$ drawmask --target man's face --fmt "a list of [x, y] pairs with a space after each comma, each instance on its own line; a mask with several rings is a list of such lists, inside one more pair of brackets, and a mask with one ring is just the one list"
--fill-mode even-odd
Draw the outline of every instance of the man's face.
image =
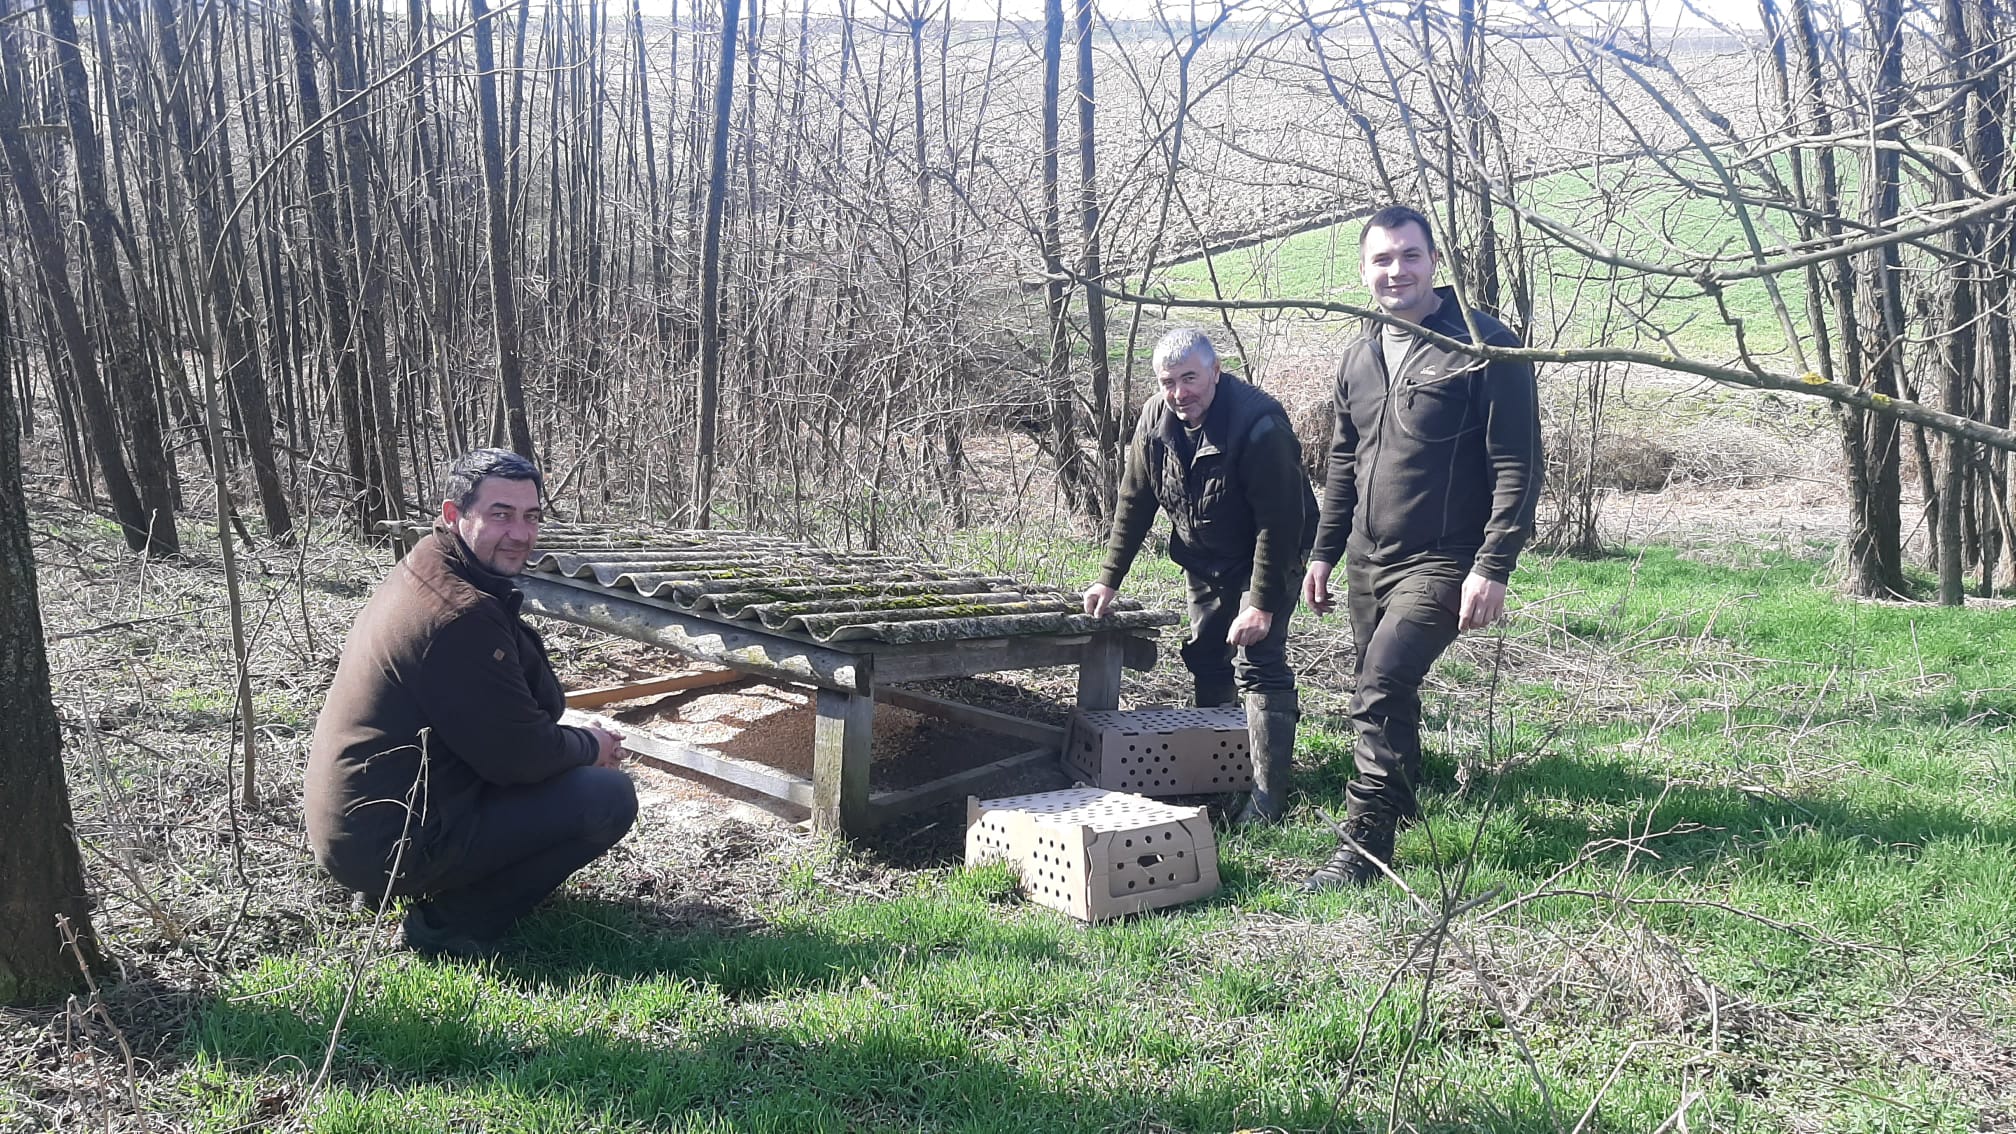
[[462, 510], [454, 500], [443, 501], [442, 520], [456, 532], [483, 566], [501, 575], [515, 575], [523, 570], [532, 552], [543, 513], [536, 482], [492, 476], [479, 481], [470, 507]]
[[1216, 360], [1206, 362], [1201, 359], [1202, 350], [1195, 350], [1165, 365], [1157, 366], [1156, 373], [1166, 404], [1188, 425], [1195, 425], [1202, 421], [1213, 400], [1220, 373], [1220, 367]]
[[1440, 259], [1429, 247], [1428, 236], [1418, 223], [1409, 222], [1394, 228], [1371, 227], [1365, 231], [1361, 261], [1362, 277], [1376, 304], [1388, 314], [1417, 324], [1436, 309], [1438, 302], [1433, 290], [1433, 279]]

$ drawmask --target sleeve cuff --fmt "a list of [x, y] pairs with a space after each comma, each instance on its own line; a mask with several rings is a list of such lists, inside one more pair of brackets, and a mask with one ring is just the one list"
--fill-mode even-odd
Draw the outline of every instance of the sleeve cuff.
[[1270, 589], [1265, 591], [1257, 590], [1249, 590], [1242, 595], [1243, 606], [1277, 616], [1281, 614], [1286, 605], [1284, 594]]

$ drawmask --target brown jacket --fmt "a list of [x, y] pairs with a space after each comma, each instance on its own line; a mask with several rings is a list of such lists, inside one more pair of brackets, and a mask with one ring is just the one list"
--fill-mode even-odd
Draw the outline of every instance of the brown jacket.
[[[352, 628], [315, 732], [304, 789], [304, 821], [318, 860], [339, 881], [358, 890], [382, 888], [412, 800], [411, 838], [396, 892], [414, 891], [434, 865], [455, 860], [471, 835], [476, 804], [485, 786], [535, 783], [593, 762], [597, 746], [591, 733], [558, 724], [565, 699], [540, 637], [517, 617], [523, 596], [509, 580], [476, 563], [455, 533], [439, 529], [405, 558], [374, 594]], [[422, 729], [428, 730], [424, 765], [420, 746]]]

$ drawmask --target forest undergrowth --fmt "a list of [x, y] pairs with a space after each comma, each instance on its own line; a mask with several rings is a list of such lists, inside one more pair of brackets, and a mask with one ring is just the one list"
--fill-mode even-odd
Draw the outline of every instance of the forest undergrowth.
[[[1401, 837], [1399, 885], [1309, 897], [1296, 884], [1335, 844], [1319, 812], [1342, 814], [1350, 640], [1338, 620], [1299, 615], [1291, 646], [1313, 709], [1297, 753], [1298, 790], [1283, 828], [1220, 834], [1224, 891], [1209, 901], [1088, 929], [1018, 899], [1004, 870], [964, 871], [951, 841], [900, 830], [851, 846], [732, 816], [675, 825], [651, 820], [532, 919], [517, 949], [480, 966], [426, 961], [397, 947], [396, 927], [316, 874], [301, 836], [297, 796], [307, 741], [346, 626], [391, 559], [333, 530], [244, 557], [260, 800], [236, 801], [234, 668], [215, 552], [143, 564], [103, 520], [43, 496], [33, 501], [35, 549], [76, 813], [113, 969], [71, 1005], [0, 1016], [0, 1130], [804, 1130], [1366, 1129], [1879, 1131], [2016, 1129], [2016, 661], [2002, 640], [2007, 608], [1858, 603], [1838, 597], [1824, 552], [1742, 545], [1626, 548], [1596, 559], [1527, 557], [1508, 626], [1458, 643], [1430, 678], [1427, 820]], [[1097, 548], [1069, 536], [978, 532], [955, 542], [951, 554], [1066, 578], [1092, 570]], [[571, 685], [623, 668], [629, 647], [554, 626], [555, 659]], [[1131, 680], [1135, 703], [1179, 686], [1171, 641], [1156, 672]], [[1131, 590], [1173, 603], [1176, 577], [1145, 560]]]

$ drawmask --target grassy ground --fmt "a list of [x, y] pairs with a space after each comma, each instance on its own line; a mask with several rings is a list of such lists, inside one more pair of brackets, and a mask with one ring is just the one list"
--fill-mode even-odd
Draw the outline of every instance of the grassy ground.
[[[624, 860], [621, 872], [657, 886], [577, 885], [534, 917], [513, 954], [475, 966], [386, 951], [391, 932], [323, 892], [301, 899], [293, 929], [267, 922], [168, 1027], [137, 1093], [154, 1120], [205, 1130], [1170, 1130], [1290, 1129], [1964, 1131], [2016, 1126], [2016, 744], [2016, 668], [2002, 612], [1856, 604], [1830, 596], [1821, 564], [1780, 554], [1714, 561], [1654, 548], [1593, 562], [1530, 557], [1514, 587], [1523, 605], [1504, 634], [1467, 638], [1430, 681], [1428, 821], [1403, 835], [1399, 887], [1305, 897], [1295, 882], [1332, 848], [1315, 808], [1337, 811], [1350, 764], [1337, 708], [1347, 653], [1335, 623], [1302, 617], [1293, 646], [1316, 706], [1298, 752], [1299, 793], [1286, 827], [1222, 837], [1223, 893], [1208, 902], [1088, 929], [1019, 900], [1005, 871], [772, 834], [672, 861]], [[970, 535], [964, 555], [1064, 581], [1090, 571], [1088, 546]], [[710, 895], [654, 900], [723, 855], [750, 881]], [[265, 859], [261, 895], [307, 870], [298, 851]], [[321, 1091], [311, 1090], [352, 982], [356, 990]], [[1146, 558], [1137, 590], [1167, 599], [1174, 577]], [[0, 1119], [29, 1129], [43, 1112], [24, 1101]]]
[[[1614, 270], [1536, 236], [1534, 246], [1552, 248], [1535, 269], [1535, 345], [1581, 347], [1601, 345], [1670, 351], [1717, 362], [1732, 358], [1737, 344], [1731, 321], [1740, 323], [1751, 355], [1790, 365], [1785, 336], [1767, 287], [1761, 281], [1741, 281], [1725, 290], [1725, 312], [1689, 281]], [[1520, 186], [1524, 205], [1625, 256], [1653, 263], [1686, 266], [1699, 256], [1741, 260], [1749, 247], [1731, 209], [1711, 198], [1675, 190], [1657, 170], [1616, 165], [1596, 175], [1578, 169], [1536, 179]], [[1354, 220], [1174, 267], [1160, 278], [1160, 285], [1183, 298], [1291, 298], [1363, 303], [1366, 297], [1359, 275], [1357, 237], [1363, 222]], [[1783, 215], [1760, 212], [1754, 219], [1764, 248], [1780, 247], [1793, 239]], [[1779, 278], [1783, 298], [1799, 324], [1804, 324], [1805, 278], [1796, 273]], [[1620, 199], [1632, 202], [1627, 215], [1611, 215]], [[1713, 181], [1707, 169], [1696, 168], [1689, 175]]]

